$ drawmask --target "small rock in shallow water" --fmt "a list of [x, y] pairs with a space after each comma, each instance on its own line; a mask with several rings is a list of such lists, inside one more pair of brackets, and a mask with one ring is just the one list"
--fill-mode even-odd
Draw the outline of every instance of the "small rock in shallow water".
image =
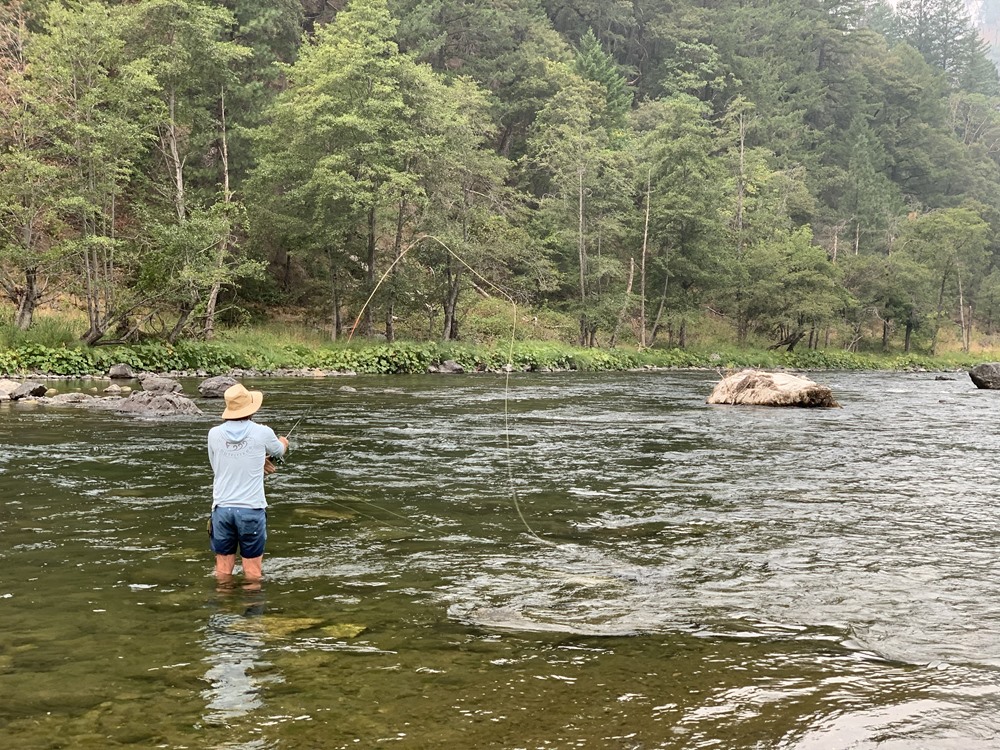
[[341, 624], [331, 625], [321, 628], [321, 631], [328, 636], [335, 638], [353, 638], [361, 634], [366, 630], [366, 626], [345, 623]]

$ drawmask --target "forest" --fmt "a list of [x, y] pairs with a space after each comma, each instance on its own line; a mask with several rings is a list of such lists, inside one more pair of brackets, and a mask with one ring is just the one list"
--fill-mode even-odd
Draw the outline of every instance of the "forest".
[[297, 316], [332, 340], [484, 341], [504, 335], [513, 303], [523, 337], [552, 338], [587, 347], [683, 347], [704, 329], [734, 342], [864, 351], [930, 351], [950, 340], [966, 352], [1000, 328], [1000, 83], [991, 50], [976, 30], [964, 0], [553, 0], [63, 0], [6, 0], [0, 11], [0, 310], [18, 330], [29, 330], [45, 309], [80, 315], [85, 344], [213, 339], [229, 328]]

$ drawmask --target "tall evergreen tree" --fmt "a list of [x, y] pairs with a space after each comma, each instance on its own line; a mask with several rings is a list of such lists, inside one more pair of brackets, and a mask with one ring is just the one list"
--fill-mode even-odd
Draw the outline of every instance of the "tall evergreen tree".
[[624, 127], [626, 117], [632, 106], [633, 96], [622, 74], [612, 58], [605, 53], [592, 30], [588, 30], [581, 40], [577, 54], [575, 70], [583, 78], [597, 83], [605, 93], [605, 104], [604, 111], [610, 127]]
[[982, 93], [998, 93], [996, 68], [988, 64], [988, 48], [973, 23], [964, 0], [900, 0], [896, 7], [898, 18], [896, 33], [899, 38], [915, 47], [929, 63], [944, 73], [951, 87]]

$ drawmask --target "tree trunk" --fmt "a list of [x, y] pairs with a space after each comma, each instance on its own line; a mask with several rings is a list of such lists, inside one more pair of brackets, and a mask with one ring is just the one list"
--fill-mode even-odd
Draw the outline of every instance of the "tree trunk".
[[180, 337], [188, 321], [196, 306], [196, 294], [192, 292], [192, 299], [183, 303], [180, 308], [178, 319], [173, 328], [167, 337], [167, 343], [173, 345]]
[[402, 253], [402, 239], [404, 224], [405, 201], [402, 196], [399, 201], [393, 255], [393, 264], [389, 280], [389, 288], [385, 324], [385, 334], [387, 342], [392, 343], [395, 339], [394, 316], [394, 310], [396, 294], [396, 286], [397, 266]]
[[640, 271], [640, 331], [639, 342], [640, 348], [645, 348], [646, 344], [646, 272], [648, 252], [648, 235], [650, 216], [651, 182], [651, 170], [647, 169], [646, 201]]
[[341, 298], [338, 280], [335, 275], [332, 286], [331, 303], [333, 308], [332, 315], [331, 341], [337, 341], [342, 333]]
[[657, 312], [654, 320], [650, 338], [649, 346], [652, 346], [656, 340], [660, 326], [662, 316], [665, 310], [666, 301], [669, 279], [669, 275], [665, 275], [665, 279]]
[[739, 119], [739, 174], [737, 178], [736, 212], [734, 221], [737, 238], [736, 248], [737, 256], [742, 256], [745, 248], [744, 227], [744, 207], [746, 187], [745, 162], [745, 147], [747, 128], [744, 112], [740, 112]]
[[328, 246], [326, 251], [329, 262], [330, 286], [331, 322], [331, 340], [336, 342], [341, 332], [341, 323], [339, 279], [332, 249]]
[[586, 301], [586, 289], [585, 285], [586, 273], [586, 250], [584, 232], [584, 196], [583, 179], [584, 171], [582, 167], [578, 169], [578, 245], [579, 267], [580, 299], [583, 305]]
[[89, 327], [80, 339], [90, 346], [103, 337], [105, 330], [100, 310], [100, 292], [98, 280], [99, 266], [96, 247], [85, 247], [83, 254], [85, 270], [86, 298]]
[[33, 314], [43, 295], [44, 290], [40, 288], [37, 275], [37, 268], [33, 267], [24, 270], [25, 280], [23, 289], [16, 290], [16, 298], [17, 310], [15, 324], [19, 330], [26, 331], [30, 328], [33, 318]]
[[960, 323], [962, 334], [963, 352], [968, 354], [971, 344], [971, 329], [972, 325], [971, 304], [968, 315], [966, 315], [963, 287], [960, 270], [956, 270], [959, 295], [959, 303]]
[[173, 173], [175, 191], [174, 200], [178, 221], [183, 222], [186, 215], [184, 178], [183, 174], [184, 160], [180, 154], [179, 135], [176, 120], [176, 91], [171, 89], [168, 99], [169, 122], [167, 126], [167, 148], [169, 152], [170, 165]]
[[[212, 340], [214, 336], [215, 320], [218, 299], [222, 284], [221, 280], [231, 240], [231, 232], [229, 228], [227, 210], [227, 227], [226, 236], [220, 240], [215, 261], [216, 276], [209, 290], [204, 320], [203, 335], [206, 340]], [[221, 158], [223, 170], [223, 203], [228, 208], [232, 200], [228, 160], [228, 146], [225, 99], [225, 90], [220, 91], [220, 114]]]
[[947, 268], [943, 273], [939, 292], [939, 296], [932, 335], [930, 352], [931, 356], [935, 356], [937, 341], [940, 325], [940, 321], [943, 310], [943, 305], [947, 279], [950, 268]]
[[629, 273], [625, 295], [625, 298], [617, 319], [616, 324], [609, 341], [609, 347], [616, 347], [618, 333], [623, 321], [628, 308], [630, 297], [632, 293], [636, 264], [633, 257], [630, 261]]
[[[366, 271], [367, 287], [369, 294], [374, 292], [376, 281], [376, 210], [374, 205], [369, 208], [368, 217], [367, 242], [367, 267]], [[366, 337], [371, 338], [374, 334], [374, 316], [371, 303], [365, 308], [363, 328]]]
[[442, 335], [443, 341], [457, 340], [458, 332], [456, 313], [458, 296], [460, 291], [461, 267], [453, 262], [449, 254], [446, 266], [447, 289], [444, 307], [444, 317]]

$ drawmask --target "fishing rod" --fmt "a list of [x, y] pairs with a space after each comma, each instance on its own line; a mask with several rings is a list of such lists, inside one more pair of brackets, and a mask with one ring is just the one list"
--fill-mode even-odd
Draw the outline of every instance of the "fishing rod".
[[[313, 404], [297, 419], [285, 435], [286, 441], [302, 421], [308, 417], [316, 404]], [[272, 456], [268, 457], [274, 465], [281, 465], [285, 463], [284, 458], [284, 454], [280, 456]]]

